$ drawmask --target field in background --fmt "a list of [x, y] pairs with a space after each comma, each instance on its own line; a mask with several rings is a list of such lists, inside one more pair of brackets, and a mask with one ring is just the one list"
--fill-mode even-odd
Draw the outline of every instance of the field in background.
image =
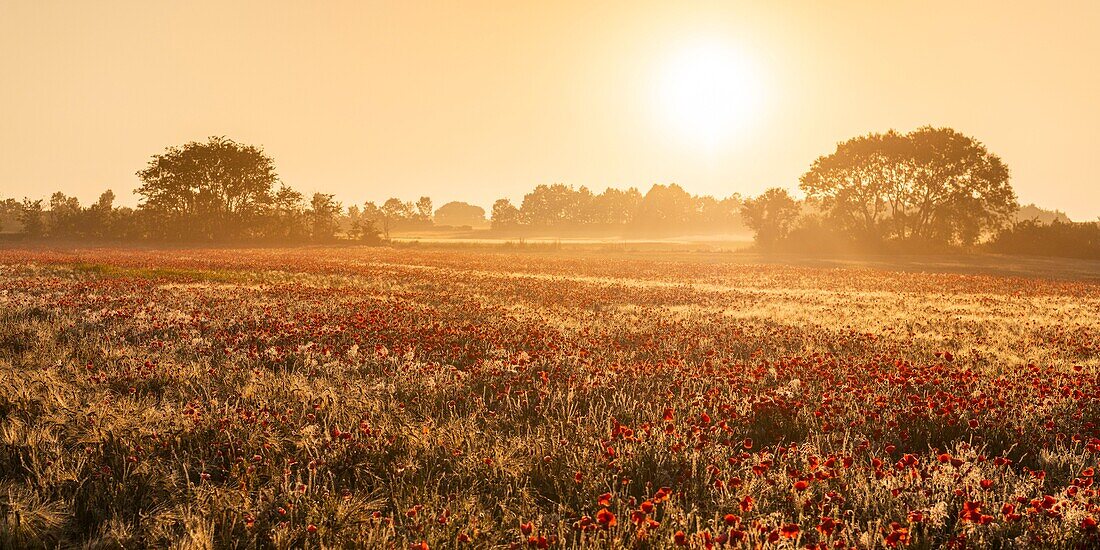
[[833, 258], [760, 257], [694, 244], [576, 243], [502, 248], [476, 245], [281, 249], [0, 249], [0, 458], [0, 547], [92, 545], [209, 547], [636, 546], [914, 547], [1096, 546], [1099, 499], [1093, 481], [1100, 451], [1100, 291], [1096, 262], [991, 257]]
[[741, 250], [750, 247], [753, 242], [752, 234], [740, 234], [736, 235], [720, 234], [683, 235], [671, 237], [642, 237], [614, 235], [594, 235], [590, 232], [580, 232], [576, 235], [540, 235], [536, 233], [526, 235], [480, 229], [432, 231], [434, 230], [396, 232], [390, 237], [394, 242], [403, 243], [462, 244], [482, 244], [480, 245], [533, 243], [544, 244], [558, 244], [568, 246], [584, 245], [637, 246], [668, 248], [687, 246], [697, 246], [707, 248], [719, 248], [729, 250]]

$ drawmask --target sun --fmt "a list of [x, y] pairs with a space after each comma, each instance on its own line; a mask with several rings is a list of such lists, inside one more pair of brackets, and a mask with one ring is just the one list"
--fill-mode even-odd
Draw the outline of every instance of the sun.
[[757, 118], [764, 101], [764, 87], [759, 72], [750, 59], [731, 45], [718, 41], [701, 41], [681, 48], [667, 58], [660, 74], [657, 89], [658, 108], [668, 125], [684, 140], [693, 146], [711, 150], [726, 144], [734, 138], [744, 135]]

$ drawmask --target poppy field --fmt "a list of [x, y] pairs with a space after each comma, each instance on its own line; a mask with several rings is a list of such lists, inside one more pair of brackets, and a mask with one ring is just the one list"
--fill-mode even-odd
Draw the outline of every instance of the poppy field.
[[1100, 459], [1100, 283], [1069, 280], [663, 259], [451, 249], [338, 248], [170, 250], [134, 249], [0, 250], [0, 547], [7, 548], [712, 548], [1086, 548], [1100, 546], [1100, 502], [1094, 482]]

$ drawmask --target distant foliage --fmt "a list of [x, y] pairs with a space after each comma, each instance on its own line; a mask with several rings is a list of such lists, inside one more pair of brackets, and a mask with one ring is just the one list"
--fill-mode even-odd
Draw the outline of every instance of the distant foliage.
[[342, 205], [334, 199], [334, 195], [319, 193], [315, 193], [311, 201], [309, 214], [311, 229], [311, 235], [314, 241], [323, 242], [334, 240], [339, 226], [339, 218], [342, 211]]
[[43, 234], [45, 225], [44, 218], [44, 212], [42, 200], [32, 200], [24, 198], [18, 216], [24, 233], [30, 236], [40, 236]]
[[464, 227], [462, 226], [477, 227], [481, 227], [487, 224], [485, 216], [485, 210], [481, 207], [462, 202], [448, 202], [435, 211], [434, 216], [434, 221], [436, 225], [443, 226]]
[[290, 243], [351, 241], [366, 244], [388, 243], [395, 232], [489, 226], [495, 234], [508, 236], [545, 235], [671, 236], [701, 234], [736, 235], [751, 231], [762, 248], [803, 252], [937, 252], [972, 248], [980, 242], [999, 252], [1094, 257], [1094, 224], [1072, 224], [1064, 213], [1028, 205], [1021, 208], [1009, 183], [1009, 168], [979, 142], [952, 129], [924, 127], [907, 134], [892, 131], [858, 137], [839, 144], [835, 152], [818, 158], [800, 180], [801, 202], [784, 189], [774, 187], [757, 197], [692, 195], [677, 184], [653, 184], [648, 191], [608, 188], [598, 195], [585, 186], [537, 185], [517, 205], [505, 197], [493, 203], [488, 220], [483, 208], [454, 200], [435, 210], [430, 196], [408, 201], [393, 196], [379, 205], [370, 201], [345, 207], [332, 194], [316, 193], [308, 198], [279, 179], [272, 158], [255, 146], [220, 137], [167, 148], [139, 172], [141, 204], [136, 209], [116, 206], [114, 191], [105, 191], [93, 205], [82, 206], [77, 198], [57, 191], [46, 200], [0, 199], [0, 232], [63, 240], [127, 240]]
[[665, 235], [700, 233], [740, 233], [745, 229], [740, 216], [741, 198], [735, 194], [723, 200], [708, 196], [693, 196], [678, 185], [653, 185], [644, 196], [635, 188], [624, 190], [609, 188], [597, 196], [586, 187], [576, 188], [560, 184], [538, 186], [526, 195], [518, 209], [508, 199], [500, 199], [494, 205], [492, 215], [492, 228], [500, 230], [534, 233], [591, 232], [614, 232], [630, 234]]
[[758, 197], [746, 199], [742, 207], [742, 213], [746, 225], [755, 232], [758, 243], [765, 246], [772, 246], [788, 237], [800, 214], [800, 209], [796, 200], [784, 189], [772, 188]]
[[1100, 223], [1094, 222], [1083, 223], [1065, 222], [1056, 220], [1048, 225], [1032, 220], [1020, 222], [1000, 233], [989, 244], [989, 249], [1001, 253], [1100, 259]]
[[509, 230], [519, 227], [521, 222], [521, 211], [513, 205], [509, 199], [497, 199], [492, 208], [492, 214], [491, 225], [493, 229], [500, 230]]
[[0, 199], [0, 232], [12, 232], [21, 227], [19, 219], [22, 208], [20, 203], [13, 199], [9, 198], [7, 199]]
[[1043, 224], [1050, 224], [1056, 221], [1061, 222], [1068, 223], [1072, 221], [1065, 213], [1059, 210], [1050, 210], [1039, 207], [1033, 203], [1022, 207], [1015, 213], [1014, 222], [1033, 221]]

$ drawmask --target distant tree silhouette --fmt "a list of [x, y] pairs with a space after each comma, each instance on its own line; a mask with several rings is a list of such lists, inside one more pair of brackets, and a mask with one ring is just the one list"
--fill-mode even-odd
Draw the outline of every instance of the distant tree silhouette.
[[699, 197], [701, 220], [705, 228], [712, 231], [717, 230], [725, 233], [738, 232], [746, 229], [741, 214], [743, 199], [739, 194], [735, 193], [727, 197], [719, 200], [709, 196]]
[[684, 228], [697, 219], [698, 210], [696, 199], [677, 184], [659, 185], [652, 186], [639, 203], [638, 210], [634, 220], [636, 224], [651, 231], [668, 232], [669, 229], [679, 229]]
[[274, 193], [268, 213], [265, 236], [273, 240], [291, 242], [304, 240], [310, 235], [311, 229], [307, 227], [308, 214], [303, 194], [285, 185], [280, 185], [279, 189]]
[[626, 190], [608, 188], [602, 193], [594, 198], [591, 203], [591, 213], [586, 217], [590, 223], [607, 226], [622, 226], [633, 223], [643, 196], [637, 189], [632, 187]]
[[492, 209], [491, 220], [491, 227], [498, 230], [505, 229], [514, 229], [520, 225], [521, 217], [521, 211], [513, 205], [510, 200], [501, 198], [494, 202]]
[[368, 201], [364, 205], [360, 215], [362, 221], [370, 224], [381, 233], [383, 239], [389, 241], [390, 235], [392, 228], [392, 221], [381, 207], [379, 207], [373, 202]]
[[415, 204], [416, 210], [414, 217], [420, 224], [429, 225], [432, 223], [434, 210], [431, 198], [426, 196], [421, 196]]
[[614, 231], [620, 233], [665, 234], [685, 234], [689, 232], [729, 233], [744, 230], [740, 213], [741, 198], [736, 194], [721, 200], [708, 196], [693, 196], [676, 184], [652, 186], [644, 196], [635, 188], [624, 190], [609, 188], [597, 196], [586, 187], [575, 188], [559, 184], [538, 186], [525, 196], [521, 207], [514, 213], [510, 202], [503, 199], [493, 206], [493, 228], [510, 227], [514, 229], [537, 232], [594, 230], [599, 232]]
[[137, 173], [143, 184], [136, 191], [142, 198], [141, 208], [155, 217], [164, 237], [215, 239], [244, 237], [273, 201], [272, 188], [278, 179], [272, 161], [259, 147], [241, 144], [223, 137], [212, 137], [205, 143], [191, 142], [179, 147], [169, 147], [165, 153], [153, 156], [147, 167]]
[[819, 200], [835, 227], [857, 239], [870, 240], [892, 239], [964, 244], [972, 244], [982, 235], [1002, 227], [1017, 209], [1016, 197], [1009, 184], [1009, 170], [999, 157], [988, 152], [982, 144], [949, 128], [923, 127], [903, 136], [892, 130], [883, 134], [870, 134], [840, 143], [834, 153], [818, 158], [801, 178], [801, 188], [811, 199]]
[[119, 216], [114, 207], [115, 195], [112, 190], [106, 190], [100, 196], [95, 203], [85, 209], [78, 232], [84, 236], [96, 239], [111, 238], [116, 238], [117, 223]]
[[44, 212], [42, 200], [31, 200], [24, 197], [19, 213], [19, 220], [22, 225], [22, 233], [29, 236], [36, 237], [43, 235], [44, 231]]
[[525, 222], [529, 225], [536, 228], [559, 228], [579, 222], [580, 217], [592, 199], [592, 194], [587, 188], [581, 187], [578, 191], [561, 183], [551, 185], [539, 185], [524, 197], [520, 207], [520, 211]]
[[[346, 233], [351, 240], [373, 245], [382, 243], [381, 231], [376, 224], [376, 216], [370, 215], [365, 209], [361, 209], [357, 206], [353, 205], [347, 208], [346, 219], [346, 224], [347, 228]], [[373, 207], [373, 203], [367, 203]]]
[[10, 198], [0, 200], [0, 232], [7, 230], [10, 231], [14, 224], [19, 223], [20, 214], [22, 210], [22, 204], [14, 199]]
[[1071, 219], [1063, 212], [1059, 210], [1050, 210], [1039, 207], [1034, 204], [1029, 204], [1025, 206], [1021, 206], [1015, 215], [1015, 221], [1019, 222], [1026, 221], [1034, 221], [1040, 224], [1049, 225], [1056, 221], [1066, 223], [1070, 223]]
[[392, 229], [402, 227], [407, 227], [410, 220], [412, 220], [415, 214], [415, 205], [411, 202], [406, 202], [396, 198], [391, 198], [384, 202], [381, 208], [382, 212], [385, 217], [388, 227]]
[[60, 192], [56, 192], [50, 197], [48, 217], [48, 231], [51, 236], [70, 238], [77, 236], [81, 231], [83, 212], [77, 198], [67, 196]]
[[443, 205], [434, 212], [434, 220], [437, 225], [444, 226], [453, 226], [457, 227], [464, 226], [477, 227], [482, 226], [486, 223], [485, 214], [485, 210], [481, 207], [462, 202], [453, 201]]
[[795, 225], [800, 213], [799, 203], [784, 189], [778, 188], [770, 188], [758, 197], [745, 199], [741, 208], [745, 225], [755, 232], [756, 240], [761, 246], [770, 247], [775, 245], [786, 238]]
[[339, 218], [343, 209], [341, 204], [334, 200], [334, 194], [315, 193], [311, 200], [308, 215], [310, 222], [312, 239], [317, 242], [326, 242], [334, 240], [339, 226]]
[[1065, 222], [1057, 219], [1048, 224], [1033, 220], [1027, 220], [1016, 223], [996, 235], [989, 244], [991, 251], [1008, 254], [1021, 254], [1043, 256], [1053, 256], [1100, 259], [1100, 222]]

